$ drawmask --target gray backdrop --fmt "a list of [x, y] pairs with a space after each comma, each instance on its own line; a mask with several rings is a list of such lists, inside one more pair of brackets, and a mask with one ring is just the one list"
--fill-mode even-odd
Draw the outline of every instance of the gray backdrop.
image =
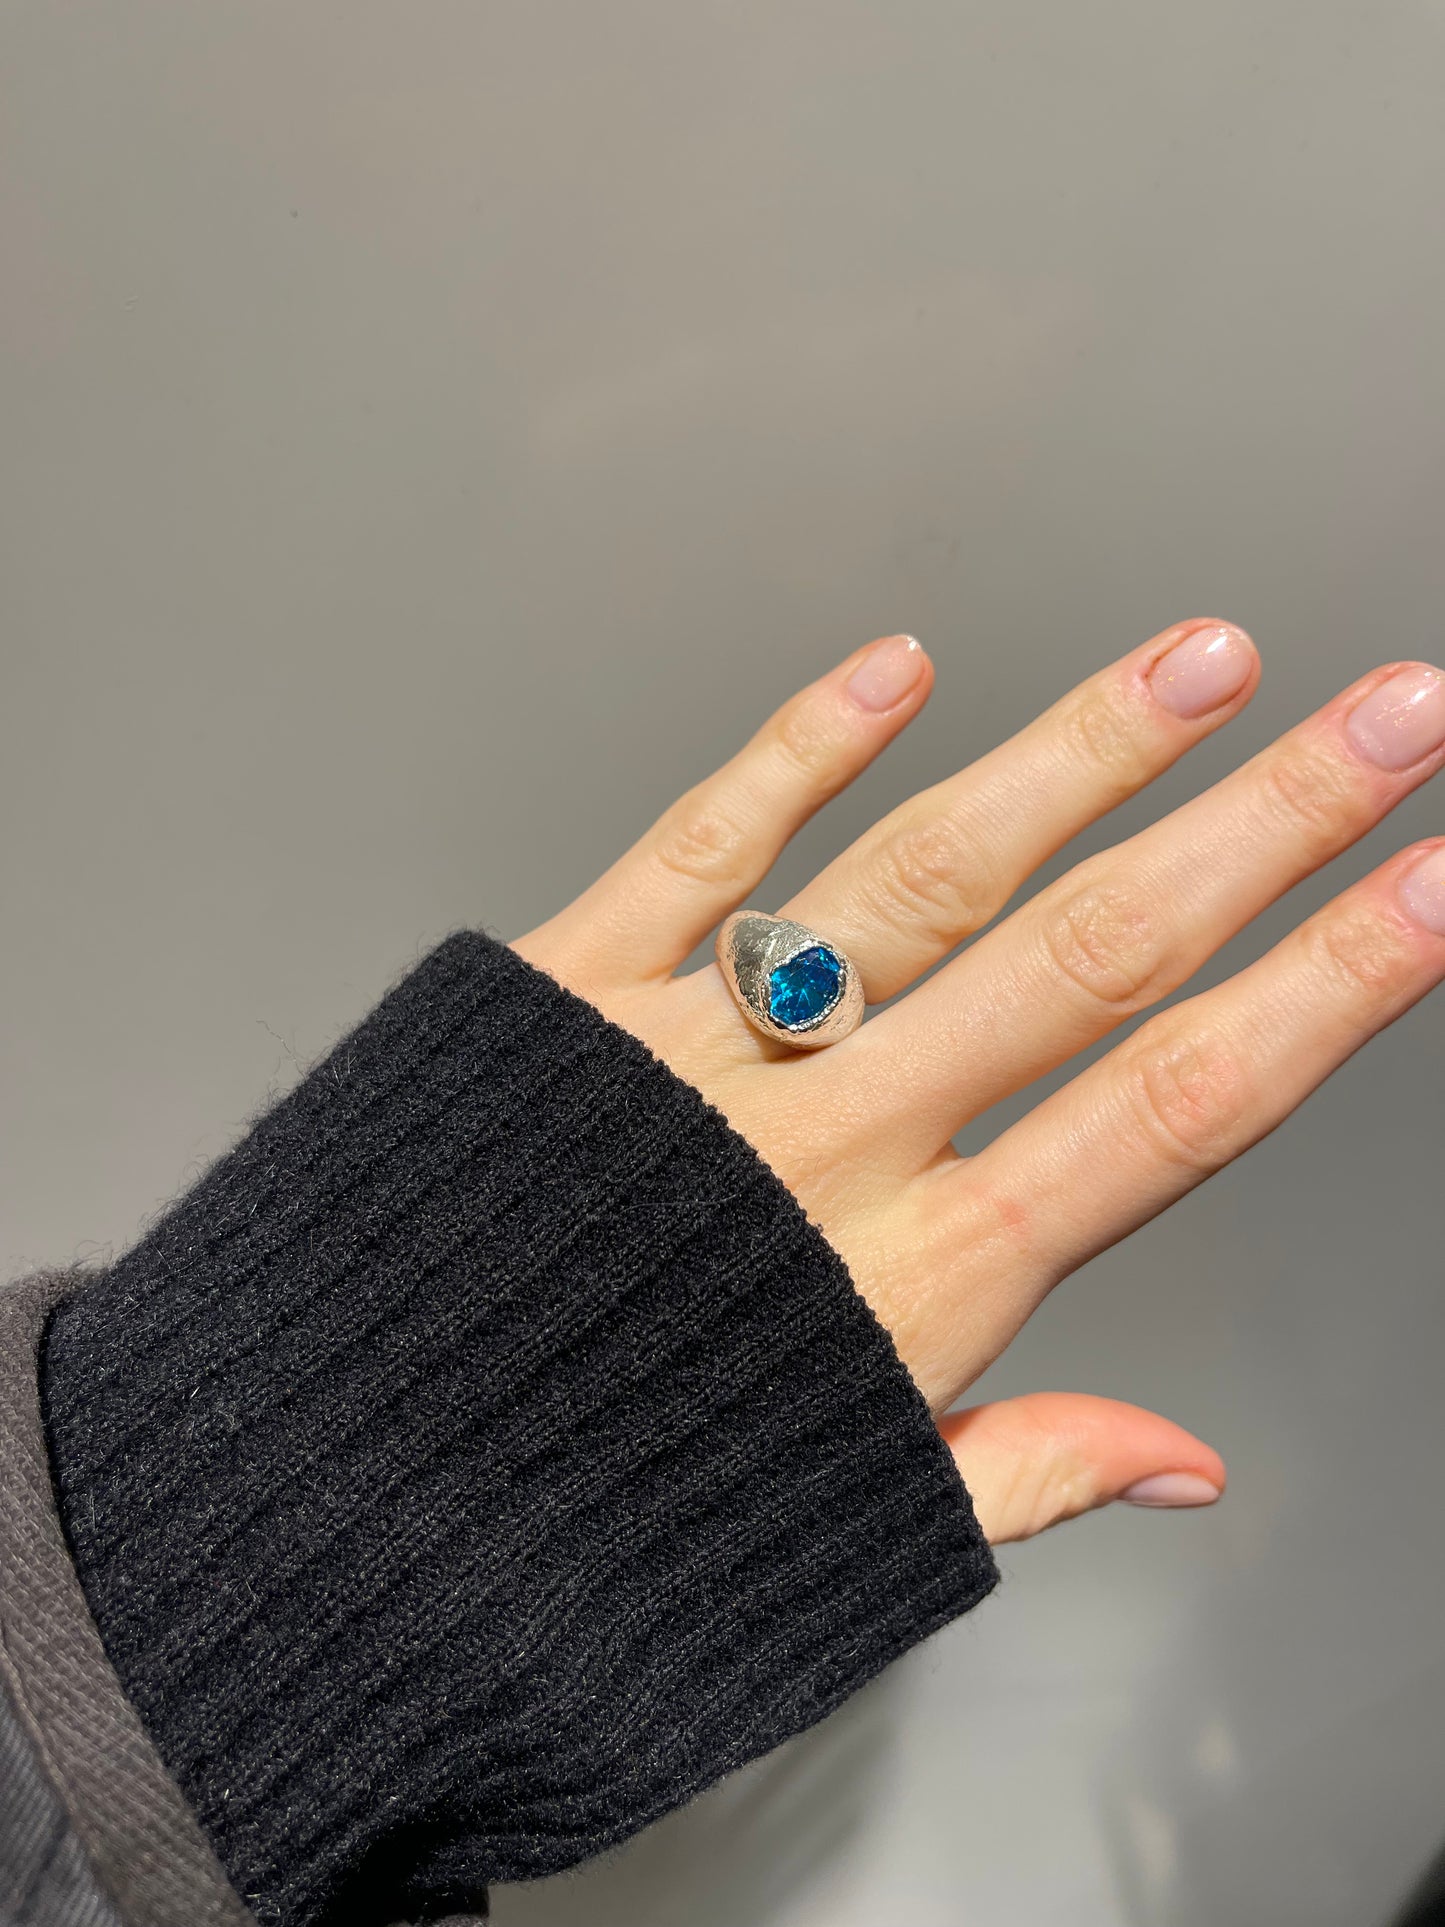
[[[1445, 14], [1437, 4], [969, 0], [484, 0], [9, 3], [0, 18], [4, 137], [3, 472], [3, 1258], [8, 1269], [119, 1245], [432, 940], [465, 920], [514, 936], [555, 908], [791, 688], [876, 632], [916, 631], [940, 665], [930, 712], [779, 866], [775, 898], [894, 799], [960, 765], [1095, 665], [1181, 615], [1228, 614], [1259, 637], [1267, 680], [1251, 712], [1122, 822], [1189, 794], [1378, 659], [1440, 655]], [[1355, 1926], [1385, 1922], [1445, 1833], [1445, 1642], [1441, 1642], [1442, 1011], [1423, 1005], [1249, 1159], [1056, 1294], [988, 1386], [1093, 1388], [1159, 1406], [1221, 1446], [1234, 1484], [1216, 1513], [1100, 1515], [1005, 1556], [1006, 1588], [825, 1726], [596, 1868], [496, 1900], [500, 1927], [864, 1927]], [[1228, 967], [1407, 838], [1445, 828], [1429, 793], [1231, 948]]]

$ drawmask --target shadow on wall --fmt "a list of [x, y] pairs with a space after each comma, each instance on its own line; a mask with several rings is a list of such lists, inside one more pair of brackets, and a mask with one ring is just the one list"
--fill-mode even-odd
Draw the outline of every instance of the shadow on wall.
[[715, 1787], [618, 1850], [574, 1872], [530, 1884], [496, 1888], [491, 1898], [494, 1927], [592, 1927], [735, 1927], [744, 1922], [760, 1927], [783, 1918], [788, 1905], [844, 1860], [848, 1844], [863, 1822], [894, 1739], [895, 1719], [886, 1680], [880, 1680], [821, 1724]]

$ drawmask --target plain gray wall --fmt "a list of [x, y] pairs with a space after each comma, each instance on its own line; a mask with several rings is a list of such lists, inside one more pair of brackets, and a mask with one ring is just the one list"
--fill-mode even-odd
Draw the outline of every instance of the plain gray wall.
[[[913, 630], [939, 662], [936, 700], [905, 741], [797, 842], [768, 893], [777, 899], [889, 803], [974, 756], [1095, 665], [1182, 615], [1227, 614], [1257, 634], [1267, 673], [1253, 710], [1119, 820], [1127, 828], [1215, 776], [1378, 659], [1443, 652], [1445, 14], [1437, 4], [974, 0], [471, 0], [10, 4], [0, 17], [4, 139], [3, 459], [3, 1254], [8, 1270], [119, 1245], [434, 938], [468, 920], [514, 936], [557, 907], [783, 695], [873, 633]], [[1441, 1646], [1442, 1006], [1435, 1000], [1368, 1050], [1274, 1140], [1055, 1295], [987, 1387], [1095, 1389], [1159, 1406], [1220, 1445], [1234, 1482], [1211, 1515], [1105, 1514], [1006, 1554], [1007, 1586], [824, 1726], [594, 1869], [495, 1900], [500, 1927], [864, 1927], [1354, 1927], [1383, 1922], [1445, 1833], [1445, 1647]], [[1230, 949], [1225, 969], [1406, 839], [1445, 828], [1441, 796], [1427, 794]]]

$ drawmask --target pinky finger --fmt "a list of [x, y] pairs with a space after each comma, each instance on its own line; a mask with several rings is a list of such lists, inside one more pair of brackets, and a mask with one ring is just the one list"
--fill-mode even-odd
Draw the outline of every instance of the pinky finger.
[[[958, 1212], [976, 1233], [1005, 1223], [1021, 1257], [1007, 1295], [989, 1294], [990, 1345], [1006, 1343], [1051, 1285], [1142, 1224], [1281, 1124], [1343, 1061], [1445, 979], [1445, 843], [1444, 839], [1405, 851], [1331, 902], [1239, 975], [1157, 1016], [1015, 1125], [971, 1162], [940, 1170], [939, 1182], [957, 1187]], [[988, 1238], [967, 1240], [982, 1251]]]
[[1223, 1462], [1214, 1450], [1166, 1418], [1125, 1402], [1083, 1394], [1036, 1393], [982, 1405], [947, 1416], [939, 1424], [974, 1502], [979, 1521], [991, 1544], [1022, 1540], [1063, 1521], [1118, 1500], [1152, 1508], [1209, 1506], [1221, 1496], [1226, 1478]]

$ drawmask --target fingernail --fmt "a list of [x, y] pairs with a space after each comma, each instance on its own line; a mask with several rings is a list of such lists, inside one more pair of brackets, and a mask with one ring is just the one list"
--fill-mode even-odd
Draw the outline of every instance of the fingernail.
[[1445, 673], [1424, 664], [1400, 671], [1369, 693], [1348, 717], [1345, 730], [1358, 752], [1376, 766], [1391, 771], [1404, 770], [1445, 744]]
[[1168, 1472], [1150, 1476], [1136, 1482], [1119, 1495], [1124, 1502], [1140, 1506], [1161, 1508], [1198, 1506], [1212, 1504], [1220, 1498], [1220, 1490], [1204, 1477], [1186, 1472]]
[[1445, 936], [1445, 848], [1438, 848], [1426, 855], [1406, 872], [1399, 887], [1400, 898], [1407, 913], [1424, 928], [1434, 934]]
[[1254, 651], [1249, 636], [1232, 624], [1215, 624], [1193, 632], [1167, 652], [1153, 667], [1148, 678], [1152, 691], [1163, 707], [1181, 719], [1195, 719], [1222, 705], [1240, 691], [1252, 670]]
[[849, 678], [846, 687], [851, 696], [867, 711], [881, 712], [893, 707], [911, 692], [923, 674], [924, 655], [920, 644], [910, 636], [898, 636], [883, 640], [874, 646]]

